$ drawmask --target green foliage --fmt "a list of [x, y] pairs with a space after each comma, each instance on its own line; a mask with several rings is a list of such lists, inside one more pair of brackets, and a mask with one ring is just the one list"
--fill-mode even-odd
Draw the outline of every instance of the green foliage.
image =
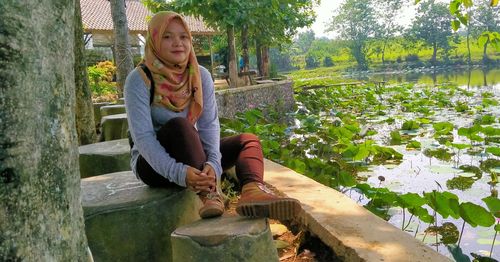
[[369, 38], [375, 34], [377, 26], [377, 22], [372, 1], [364, 1], [348, 0], [341, 4], [338, 10], [338, 14], [333, 17], [329, 30], [334, 30], [339, 32], [342, 38], [349, 41], [349, 47], [351, 54], [355, 59], [360, 69], [366, 69], [368, 65], [367, 60], [367, 54], [368, 48], [367, 46]]
[[98, 65], [88, 67], [89, 84], [92, 92], [92, 97], [97, 97], [113, 95], [117, 94], [116, 84], [112, 82], [113, 75], [115, 74], [116, 68], [110, 61], [105, 61], [97, 64]]
[[417, 122], [413, 120], [409, 120], [404, 122], [401, 129], [404, 130], [415, 130], [419, 128], [420, 127], [418, 123], [419, 122]]
[[466, 221], [470, 225], [473, 227], [479, 226], [488, 227], [492, 226], [495, 222], [495, 219], [492, 214], [482, 207], [473, 203], [467, 202], [460, 204], [459, 213], [460, 211], [460, 217]]

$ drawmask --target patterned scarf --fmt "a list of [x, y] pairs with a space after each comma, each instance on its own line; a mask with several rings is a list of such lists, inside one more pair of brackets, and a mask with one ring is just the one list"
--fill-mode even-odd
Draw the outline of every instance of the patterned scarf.
[[[189, 29], [184, 19], [179, 14], [172, 12], [159, 12], [153, 16], [149, 23], [143, 63], [148, 67], [152, 74], [154, 82], [154, 104], [161, 105], [172, 111], [179, 112], [189, 107], [187, 118], [193, 125], [201, 114], [203, 107], [203, 100], [201, 84], [201, 79], [198, 64], [192, 45], [192, 37]], [[178, 64], [174, 64], [161, 57], [161, 41], [168, 25], [173, 19], [177, 19], [182, 22], [191, 42], [191, 50], [186, 60]], [[141, 69], [143, 78], [148, 79]]]

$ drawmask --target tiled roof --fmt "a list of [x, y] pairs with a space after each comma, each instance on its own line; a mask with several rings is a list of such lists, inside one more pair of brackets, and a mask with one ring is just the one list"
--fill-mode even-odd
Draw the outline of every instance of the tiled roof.
[[[109, 0], [80, 0], [83, 26], [86, 32], [99, 31], [113, 31], [113, 23], [111, 13]], [[126, 10], [128, 27], [130, 31], [145, 33], [147, 30], [147, 23], [146, 18], [152, 14], [140, 1], [134, 0], [126, 0]], [[215, 30], [209, 28], [199, 19], [188, 16], [186, 20], [191, 30], [193, 35], [208, 34], [218, 34]]]

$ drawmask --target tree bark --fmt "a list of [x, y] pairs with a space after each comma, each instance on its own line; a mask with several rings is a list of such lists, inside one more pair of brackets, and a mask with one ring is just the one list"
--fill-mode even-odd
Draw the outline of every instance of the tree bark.
[[433, 46], [433, 54], [431, 60], [431, 64], [434, 65], [436, 64], [437, 60], [437, 43], [434, 43]]
[[128, 36], [128, 26], [125, 7], [125, 0], [110, 0], [111, 8], [111, 12], [113, 21], [114, 29], [114, 41], [115, 63], [117, 67], [117, 73], [116, 71], [117, 81], [117, 86], [121, 96], [123, 91], [123, 87], [127, 76], [129, 72], [133, 70], [134, 66]]
[[261, 56], [262, 62], [262, 76], [267, 79], [268, 79], [270, 75], [269, 68], [269, 48], [267, 45], [263, 45], [261, 51], [262, 58]]
[[263, 76], [262, 63], [262, 46], [259, 40], [256, 40], [256, 56], [258, 71], [259, 72], [259, 76]]
[[84, 50], [85, 46], [83, 36], [83, 30], [80, 7], [80, 2], [76, 0], [75, 7], [75, 19], [74, 23], [75, 27], [74, 29], [75, 35], [74, 47], [75, 59], [75, 83], [76, 105], [75, 109], [76, 117], [76, 130], [77, 132], [79, 145], [82, 145], [94, 143], [97, 139], [95, 128], [94, 116], [91, 92], [88, 81], [88, 77], [87, 66], [84, 54]]
[[0, 261], [88, 261], [87, 252], [87, 243], [84, 227], [83, 213], [80, 201], [80, 177], [78, 167], [78, 156], [74, 112], [75, 99], [74, 56], [74, 23], [75, 1], [46, 0], [36, 1], [23, 0], [15, 1], [0, 1], [0, 184]]
[[228, 46], [229, 50], [228, 59], [228, 68], [230, 83], [230, 88], [234, 88], [237, 87], [238, 74], [237, 70], [236, 51], [235, 43], [234, 30], [234, 26], [228, 25], [227, 30]]
[[242, 53], [243, 63], [243, 67], [242, 71], [247, 72], [249, 71], [249, 62], [248, 43], [248, 29], [247, 25], [244, 25], [243, 27], [241, 36], [242, 40]]
[[489, 60], [489, 58], [487, 54], [487, 47], [489, 43], [489, 39], [485, 44], [483, 48], [483, 64], [487, 64]]
[[467, 25], [467, 32], [466, 39], [467, 43], [468, 57], [468, 61], [467, 61], [469, 66], [470, 66], [472, 62], [471, 59], [470, 41], [470, 23], [468, 27]]

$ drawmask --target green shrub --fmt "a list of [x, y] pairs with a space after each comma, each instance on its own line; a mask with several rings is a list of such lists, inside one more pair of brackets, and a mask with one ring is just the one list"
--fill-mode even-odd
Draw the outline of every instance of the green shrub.
[[92, 97], [94, 98], [102, 96], [117, 95], [116, 83], [112, 82], [113, 76], [115, 74], [116, 68], [110, 61], [99, 62], [97, 65], [87, 67], [88, 69], [89, 83], [92, 93]]
[[330, 56], [326, 56], [328, 57], [325, 57], [323, 61], [323, 65], [326, 67], [330, 67], [334, 65], [334, 64], [331, 57]]

